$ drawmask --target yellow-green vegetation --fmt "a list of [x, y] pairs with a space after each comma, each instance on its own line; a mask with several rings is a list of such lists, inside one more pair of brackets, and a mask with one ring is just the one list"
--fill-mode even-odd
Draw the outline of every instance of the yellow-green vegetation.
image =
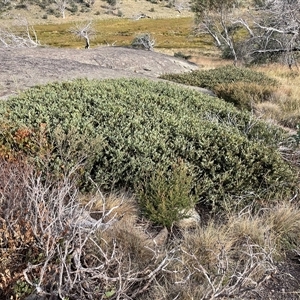
[[298, 70], [291, 70], [286, 66], [275, 64], [270, 64], [268, 65], [260, 66], [256, 66], [255, 69], [266, 74], [268, 76], [277, 80], [278, 84], [278, 88], [272, 97], [266, 102], [261, 103], [257, 107], [259, 113], [266, 118], [271, 119], [286, 127], [295, 129], [299, 125], [300, 121], [300, 104], [299, 97], [300, 75]]
[[[86, 165], [81, 180], [81, 188], [88, 188], [86, 179], [90, 177], [104, 190], [125, 188], [133, 191], [135, 186], [157, 170], [165, 172], [180, 159], [196, 172], [191, 187], [197, 197], [197, 202], [210, 205], [215, 209], [225, 205], [231, 207], [244, 205], [259, 197], [272, 197], [291, 193], [294, 187], [295, 171], [283, 161], [277, 149], [278, 143], [284, 141], [285, 135], [282, 130], [257, 120], [247, 113], [242, 112], [221, 100], [167, 83], [133, 79], [129, 80], [121, 79], [100, 81], [77, 80], [72, 82], [55, 83], [30, 89], [19, 96], [1, 103], [0, 110], [5, 119], [22, 127], [27, 126], [37, 137], [42, 126], [44, 135], [48, 138], [47, 145], [51, 145], [51, 162], [50, 166], [55, 174], [65, 172], [74, 166], [80, 159], [84, 159]], [[34, 154], [35, 148], [25, 146], [16, 147], [17, 154], [22, 151], [37, 160], [41, 147]], [[1, 134], [4, 150], [11, 147], [7, 136], [16, 135], [15, 131], [11, 134], [5, 127]], [[243, 201], [237, 199], [244, 196]]]
[[[192, 34], [193, 18], [174, 18], [172, 19], [142, 19], [137, 21], [128, 19], [118, 19], [98, 20], [93, 22], [93, 26], [95, 30], [95, 34], [91, 38], [91, 46], [107, 45], [124, 46], [129, 46], [136, 35], [143, 33], [149, 33], [155, 40], [155, 47], [160, 48], [199, 48], [205, 50], [211, 47], [211, 38], [203, 36], [197, 38]], [[66, 23], [64, 24], [50, 24], [38, 25], [34, 26], [41, 44], [46, 45], [60, 47], [78, 47], [82, 48], [82, 41], [78, 40], [69, 32], [74, 23]]]
[[244, 109], [252, 110], [258, 103], [265, 102], [272, 98], [275, 94], [277, 82], [274, 79], [270, 78], [263, 73], [245, 68], [238, 68], [231, 65], [208, 70], [199, 70], [188, 73], [178, 74], [164, 74], [161, 78], [188, 85], [197, 86], [213, 90], [216, 95], [228, 102], [232, 103], [239, 108]]

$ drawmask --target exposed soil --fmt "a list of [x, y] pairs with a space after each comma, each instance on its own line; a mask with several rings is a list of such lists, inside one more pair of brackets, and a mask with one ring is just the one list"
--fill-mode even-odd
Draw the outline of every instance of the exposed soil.
[[300, 257], [292, 253], [288, 253], [285, 262], [279, 264], [278, 269], [278, 273], [274, 275], [271, 279], [264, 284], [264, 290], [265, 292], [261, 295], [261, 299], [265, 299], [268, 297], [271, 299], [289, 299], [291, 300], [296, 299], [300, 299]]

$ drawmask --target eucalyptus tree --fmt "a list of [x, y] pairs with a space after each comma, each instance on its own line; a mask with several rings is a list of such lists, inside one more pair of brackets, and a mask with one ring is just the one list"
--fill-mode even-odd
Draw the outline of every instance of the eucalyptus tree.
[[249, 1], [227, 0], [223, 1], [215, 0], [194, 0], [193, 7], [196, 17], [196, 28], [198, 32], [209, 34], [214, 40], [216, 46], [220, 48], [224, 54], [228, 50], [235, 62], [242, 59], [248, 62], [254, 62], [270, 60], [280, 60], [291, 66], [296, 63], [296, 58], [300, 48], [300, 0], [257, 0]]
[[226, 0], [222, 1], [214, 0], [194, 0], [192, 8], [195, 13], [196, 17], [196, 31], [199, 33], [207, 33], [213, 38], [215, 45], [223, 51], [227, 50], [228, 48], [235, 62], [239, 59], [238, 58], [236, 51], [234, 39], [234, 35], [238, 27], [233, 21], [233, 16], [235, 16], [237, 12], [240, 5], [239, 1], [235, 0]]
[[300, 0], [266, 0], [264, 1], [260, 1], [249, 13], [249, 18], [252, 23], [253, 31], [246, 43], [246, 50], [244, 54], [249, 60], [265, 59], [280, 59], [291, 67], [296, 61], [297, 55], [300, 50]]

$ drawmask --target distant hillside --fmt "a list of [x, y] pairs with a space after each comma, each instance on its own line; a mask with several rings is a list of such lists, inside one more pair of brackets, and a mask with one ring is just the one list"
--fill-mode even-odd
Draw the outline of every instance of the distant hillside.
[[1, 17], [0, 24], [7, 24], [7, 21], [17, 18], [23, 17], [27, 18], [30, 24], [52, 23], [76, 21], [96, 19], [117, 18], [121, 17], [134, 19], [145, 18], [168, 18], [193, 16], [193, 14], [190, 10], [189, 0], [160, 1], [154, 0], [125, 0], [121, 1], [113, 0], [27, 0], [5, 0], [0, 3], [0, 15]]

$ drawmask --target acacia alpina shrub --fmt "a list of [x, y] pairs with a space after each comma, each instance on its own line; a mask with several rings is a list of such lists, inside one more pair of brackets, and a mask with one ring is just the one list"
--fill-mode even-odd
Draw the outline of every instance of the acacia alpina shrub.
[[89, 189], [87, 178], [93, 179], [103, 190], [125, 188], [131, 190], [148, 176], [157, 170], [169, 170], [179, 159], [192, 168], [195, 175], [191, 189], [197, 192], [197, 200], [218, 207], [224, 199], [246, 195], [242, 204], [262, 196], [269, 198], [279, 194], [291, 194], [295, 186], [295, 172], [281, 157], [277, 149], [278, 145], [285, 137], [281, 129], [270, 125], [256, 119], [250, 114], [237, 110], [234, 106], [216, 98], [163, 82], [155, 82], [138, 79], [124, 79], [99, 81], [82, 79], [68, 82], [59, 82], [33, 88], [0, 104], [0, 112], [10, 122], [27, 126], [34, 130], [45, 124], [45, 136], [52, 147], [48, 168], [58, 173], [70, 168], [81, 158], [83, 167], [82, 172], [81, 188]]

